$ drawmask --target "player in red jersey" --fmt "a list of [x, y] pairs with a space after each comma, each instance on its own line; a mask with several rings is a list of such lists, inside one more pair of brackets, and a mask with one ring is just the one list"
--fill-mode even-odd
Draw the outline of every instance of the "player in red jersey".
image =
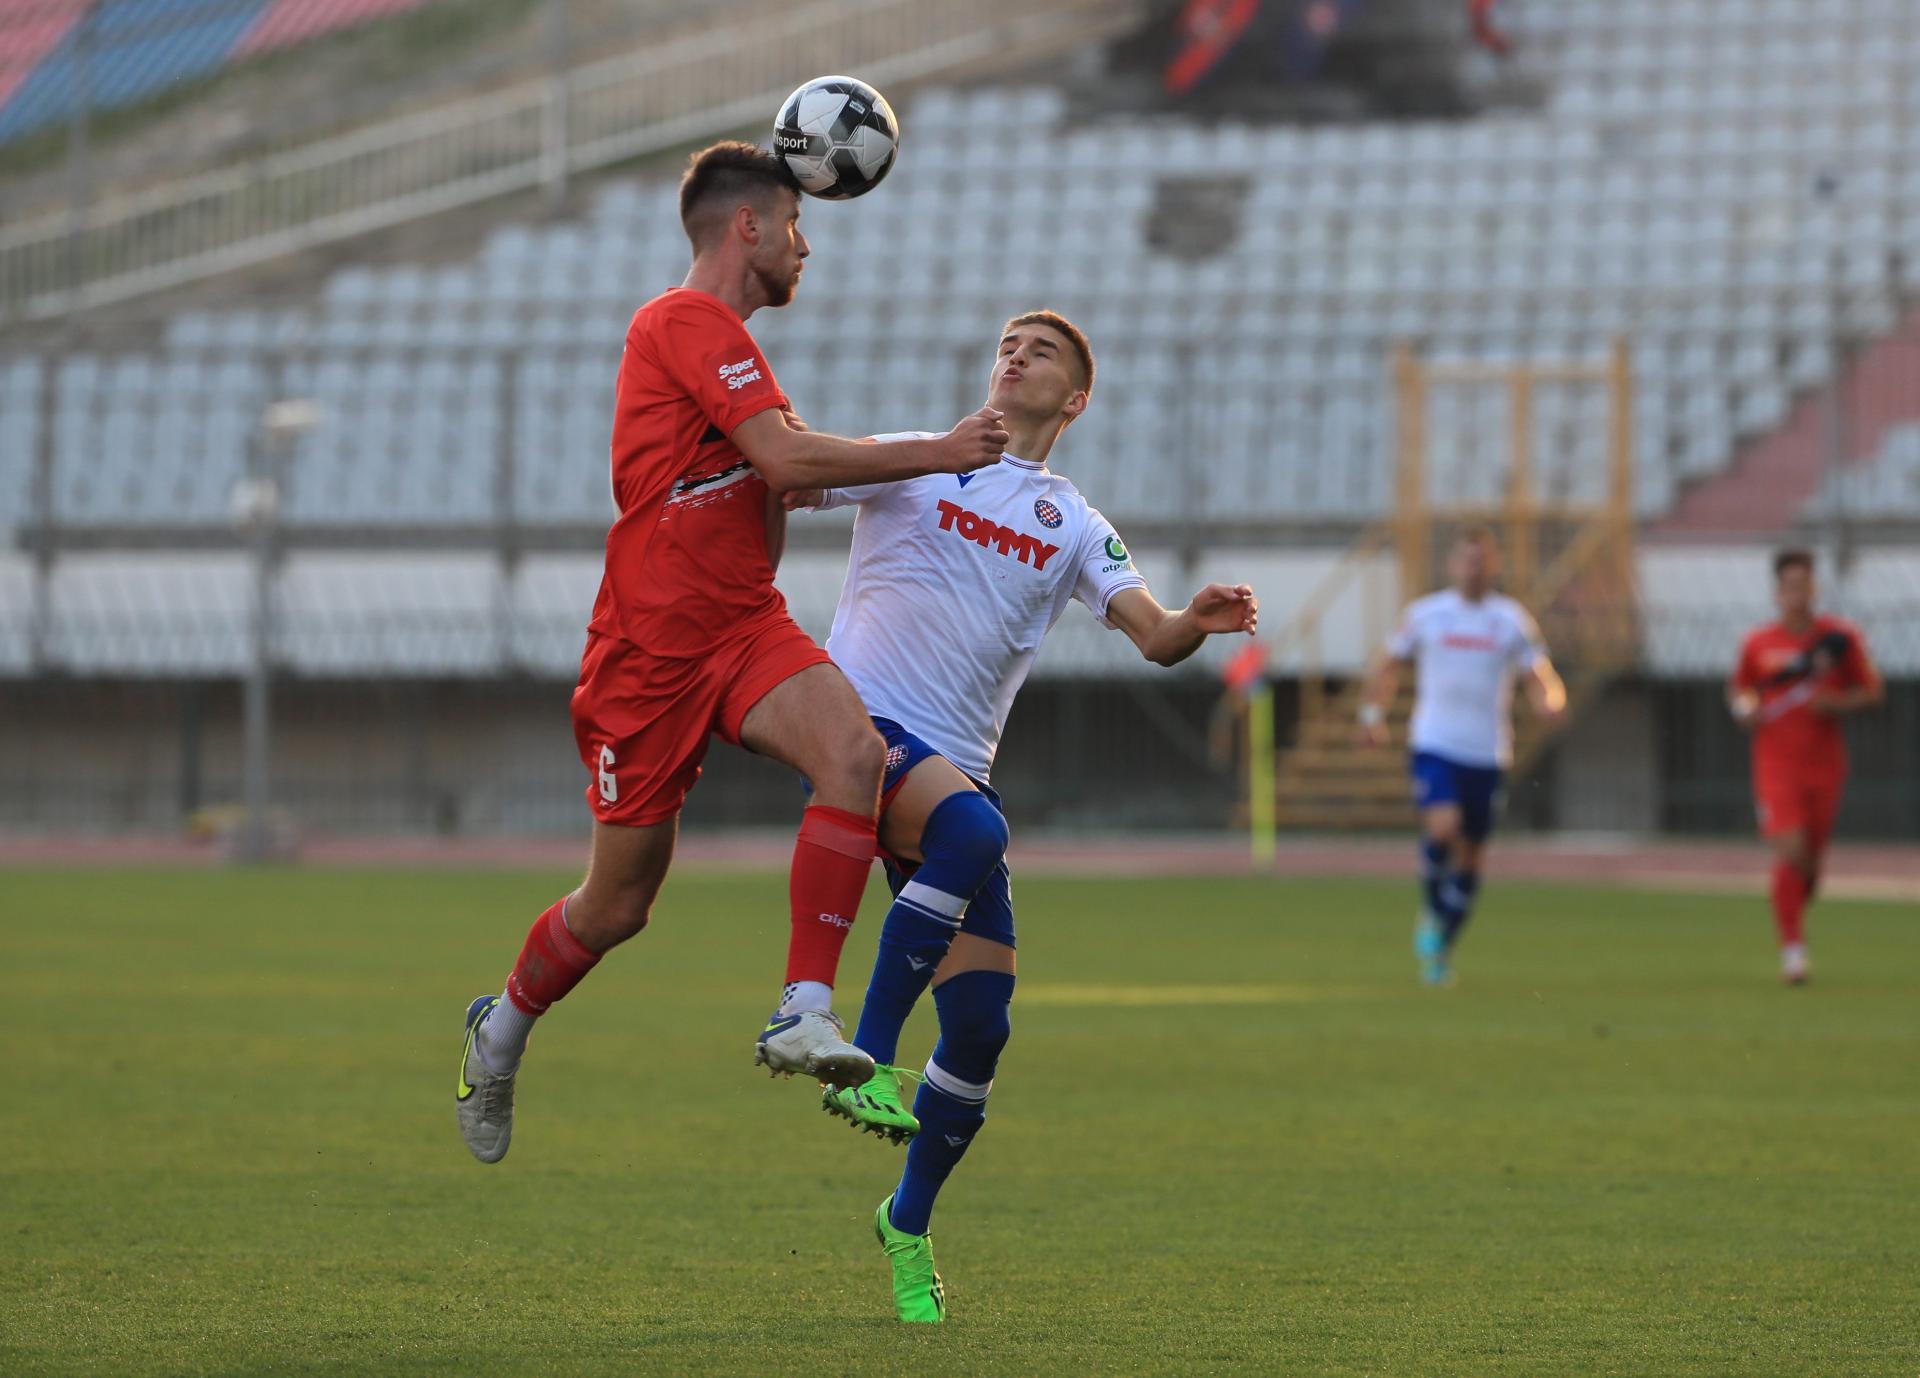
[[644, 928], [673, 854], [679, 813], [713, 734], [798, 769], [813, 785], [791, 865], [788, 981], [776, 1012], [756, 1041], [756, 1059], [777, 1072], [805, 1072], [833, 1085], [860, 1085], [873, 1074], [872, 1059], [848, 1043], [828, 1006], [839, 955], [866, 885], [886, 749], [855, 692], [824, 651], [794, 624], [772, 578], [782, 527], [781, 492], [965, 472], [998, 462], [1008, 439], [997, 412], [982, 408], [945, 436], [879, 445], [812, 433], [799, 423], [743, 322], [757, 310], [790, 302], [810, 249], [799, 228], [799, 193], [782, 161], [747, 144], [723, 143], [694, 156], [680, 187], [681, 218], [695, 255], [685, 283], [642, 306], [631, 322], [620, 367], [611, 454], [617, 508], [571, 713], [596, 823], [586, 880], [536, 919], [501, 995], [483, 995], [470, 1004], [456, 1102], [463, 1139], [481, 1162], [499, 1162], [510, 1144], [514, 1079], [532, 1025], [611, 949]]
[[1811, 553], [1785, 549], [1773, 561], [1778, 620], [1754, 629], [1746, 638], [1727, 691], [1734, 720], [1752, 733], [1753, 786], [1760, 831], [1775, 851], [1771, 895], [1782, 958], [1782, 977], [1790, 984], [1804, 983], [1810, 972], [1803, 930], [1804, 909], [1815, 892], [1848, 768], [1839, 717], [1880, 704], [1884, 687], [1858, 629], [1843, 619], [1814, 612], [1816, 590]]

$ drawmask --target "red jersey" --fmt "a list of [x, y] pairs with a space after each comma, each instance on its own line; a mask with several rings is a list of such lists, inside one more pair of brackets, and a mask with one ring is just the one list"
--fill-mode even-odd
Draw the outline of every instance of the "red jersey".
[[744, 421], [763, 410], [789, 405], [764, 358], [737, 315], [715, 296], [677, 287], [641, 306], [630, 325], [620, 368], [611, 449], [612, 486], [619, 514], [608, 535], [605, 570], [590, 624], [591, 630], [624, 639], [654, 658], [701, 657], [762, 616], [784, 614], [785, 601], [774, 587], [766, 524], [767, 485], [728, 437]]
[[1859, 630], [1844, 619], [1820, 614], [1805, 633], [1796, 637], [1776, 622], [1756, 628], [1746, 637], [1733, 678], [1735, 688], [1759, 694], [1760, 705], [1752, 732], [1755, 774], [1789, 771], [1842, 773], [1848, 764], [1839, 718], [1813, 711], [1808, 703], [1817, 692], [1864, 687], [1878, 678]]

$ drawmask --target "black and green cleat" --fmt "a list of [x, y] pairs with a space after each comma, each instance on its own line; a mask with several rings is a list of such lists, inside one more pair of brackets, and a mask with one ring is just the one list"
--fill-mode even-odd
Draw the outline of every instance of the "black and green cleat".
[[919, 1130], [919, 1121], [902, 1105], [897, 1079], [902, 1075], [912, 1078], [914, 1074], [901, 1072], [891, 1065], [876, 1064], [873, 1076], [860, 1086], [841, 1089], [829, 1087], [823, 1090], [822, 1109], [847, 1120], [862, 1131], [876, 1134], [898, 1145], [907, 1144]]
[[901, 1322], [938, 1324], [944, 1321], [946, 1307], [943, 1281], [935, 1268], [930, 1235], [910, 1235], [893, 1227], [889, 1216], [892, 1199], [891, 1194], [878, 1208], [875, 1218], [875, 1232], [892, 1266], [893, 1286], [897, 1317]]

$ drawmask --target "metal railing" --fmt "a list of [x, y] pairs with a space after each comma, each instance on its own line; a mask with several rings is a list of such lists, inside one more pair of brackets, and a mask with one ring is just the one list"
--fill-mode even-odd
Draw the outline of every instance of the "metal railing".
[[915, 80], [1012, 52], [1029, 61], [1056, 44], [1078, 44], [1135, 22], [1138, 0], [1057, 0], [1043, 7], [1017, 0], [826, 0], [748, 29], [728, 27], [641, 49], [308, 146], [92, 206], [78, 205], [0, 230], [0, 321], [36, 320], [124, 300], [507, 194], [539, 188], [563, 189], [567, 176], [769, 120], [779, 100], [798, 82], [828, 70], [851, 69], [880, 84]]

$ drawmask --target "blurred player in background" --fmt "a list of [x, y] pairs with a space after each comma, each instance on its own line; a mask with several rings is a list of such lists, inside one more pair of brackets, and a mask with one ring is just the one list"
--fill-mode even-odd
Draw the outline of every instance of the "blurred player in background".
[[1417, 690], [1410, 734], [1412, 780], [1421, 822], [1421, 909], [1414, 936], [1423, 979], [1436, 986], [1450, 981], [1452, 954], [1476, 902], [1482, 853], [1493, 828], [1512, 751], [1511, 706], [1514, 679], [1524, 675], [1533, 710], [1549, 725], [1557, 724], [1566, 709], [1566, 693], [1532, 617], [1518, 602], [1493, 590], [1499, 571], [1498, 549], [1490, 532], [1478, 528], [1462, 534], [1449, 554], [1450, 587], [1411, 603], [1365, 688], [1359, 714], [1362, 739], [1376, 746], [1388, 742], [1387, 711], [1396, 694], [1401, 665], [1417, 665]]
[[1778, 619], [1748, 633], [1727, 690], [1734, 721], [1751, 732], [1753, 789], [1760, 832], [1775, 852], [1770, 893], [1781, 955], [1782, 979], [1791, 985], [1806, 982], [1811, 971], [1804, 936], [1804, 910], [1814, 895], [1847, 773], [1847, 757], [1839, 720], [1844, 715], [1880, 704], [1884, 688], [1859, 630], [1844, 619], [1814, 612], [1817, 593], [1811, 552], [1791, 548], [1777, 554], [1773, 563]]
[[[787, 495], [788, 506], [858, 507], [848, 568], [828, 647], [861, 694], [888, 746], [880, 836], [895, 899], [887, 915], [855, 1042], [879, 1064], [865, 1086], [825, 1091], [824, 1107], [888, 1138], [912, 1141], [899, 1185], [876, 1211], [875, 1230], [892, 1264], [896, 1313], [902, 1321], [940, 1322], [944, 1293], [933, 1263], [929, 1226], [936, 1195], [982, 1125], [999, 1055], [1009, 1037], [1016, 957], [1005, 818], [988, 778], [1007, 715], [1045, 635], [1075, 599], [1105, 625], [1125, 631], [1148, 661], [1171, 666], [1193, 655], [1208, 635], [1256, 630], [1258, 603], [1247, 585], [1207, 585], [1178, 613], [1156, 602], [1111, 524], [1046, 462], [1063, 429], [1088, 406], [1095, 364], [1084, 334], [1056, 313], [1037, 310], [1007, 323], [993, 367], [987, 407], [1004, 415], [1010, 441], [1000, 463], [975, 473]], [[910, 1115], [900, 1103], [894, 1063], [903, 1023], [930, 983], [941, 1030]]]
[[989, 414], [968, 417], [950, 434], [875, 445], [809, 433], [791, 419], [788, 401], [743, 323], [757, 310], [791, 301], [810, 249], [798, 226], [799, 196], [783, 163], [748, 144], [726, 143], [695, 155], [680, 187], [681, 218], [695, 255], [685, 283], [642, 306], [630, 326], [620, 367], [611, 452], [616, 518], [571, 711], [595, 821], [587, 879], [536, 919], [501, 994], [471, 1002], [457, 1093], [458, 1122], [467, 1147], [483, 1162], [499, 1162], [510, 1145], [514, 1081], [533, 1023], [577, 984], [608, 950], [644, 929], [673, 854], [678, 816], [713, 734], [801, 770], [815, 785], [791, 863], [788, 980], [775, 1014], [756, 1041], [756, 1058], [777, 1072], [803, 1072], [835, 1085], [859, 1085], [872, 1075], [873, 1061], [845, 1041], [829, 993], [876, 847], [875, 823], [885, 746], [845, 677], [793, 621], [772, 581], [779, 490], [967, 472], [997, 461], [1009, 437]]

